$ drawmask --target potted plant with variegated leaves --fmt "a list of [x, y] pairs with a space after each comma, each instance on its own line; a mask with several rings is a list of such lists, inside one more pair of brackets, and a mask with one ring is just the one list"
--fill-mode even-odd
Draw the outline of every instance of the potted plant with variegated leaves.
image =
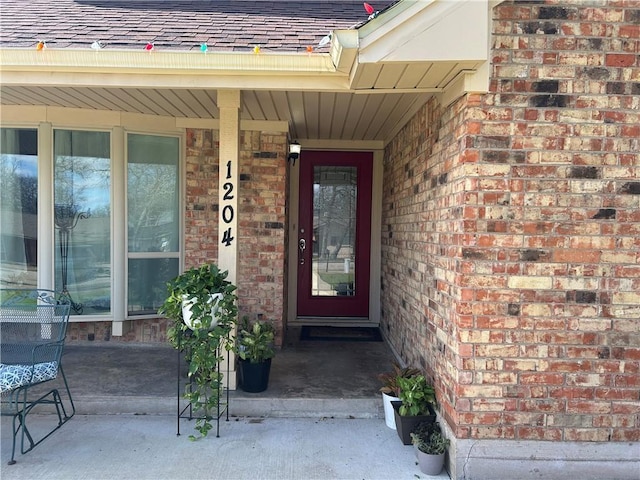
[[239, 358], [240, 387], [246, 392], [255, 393], [261, 392], [267, 389], [268, 385], [272, 359], [275, 355], [274, 339], [276, 331], [272, 322], [259, 320], [250, 323], [245, 316], [236, 340], [236, 352]]
[[437, 404], [434, 386], [430, 385], [424, 375], [420, 374], [409, 378], [401, 378], [397, 380], [400, 388], [399, 395], [400, 400], [392, 403], [394, 410], [397, 432], [404, 445], [411, 445], [411, 440], [410, 433], [419, 422], [435, 422], [436, 416], [434, 408]]
[[[212, 427], [211, 421], [217, 414], [223, 385], [222, 381], [223, 377], [219, 367], [224, 358], [223, 353], [233, 348], [231, 334], [237, 322], [236, 288], [227, 278], [229, 272], [220, 270], [216, 264], [205, 264], [186, 271], [168, 283], [168, 296], [159, 312], [174, 321], [167, 333], [168, 341], [177, 349], [183, 352], [189, 366], [188, 373], [189, 381], [186, 385], [184, 396], [191, 404], [194, 414], [198, 415], [195, 426], [201, 437], [205, 437]], [[199, 438], [191, 434], [191, 440]]]
[[396, 429], [395, 419], [392, 401], [400, 401], [399, 395], [400, 389], [398, 378], [409, 378], [420, 374], [420, 370], [413, 367], [400, 367], [396, 362], [392, 363], [393, 370], [379, 374], [378, 378], [382, 384], [380, 391], [382, 395], [383, 405], [385, 416], [385, 424], [390, 428], [394, 430]]

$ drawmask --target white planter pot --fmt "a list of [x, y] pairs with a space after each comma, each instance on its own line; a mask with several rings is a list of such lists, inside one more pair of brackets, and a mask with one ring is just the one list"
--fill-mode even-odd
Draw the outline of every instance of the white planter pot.
[[[193, 318], [192, 307], [197, 300], [197, 298], [186, 295], [183, 296], [182, 307], [183, 321], [191, 330], [201, 328], [201, 320]], [[211, 329], [217, 325], [219, 318], [219, 302], [223, 297], [223, 293], [215, 293], [210, 295], [207, 303], [211, 305], [211, 315], [212, 319], [210, 327]]]
[[389, 395], [382, 393], [383, 404], [384, 408], [385, 420], [386, 426], [394, 430], [396, 430], [395, 416], [393, 407], [391, 401], [399, 401], [400, 398]]

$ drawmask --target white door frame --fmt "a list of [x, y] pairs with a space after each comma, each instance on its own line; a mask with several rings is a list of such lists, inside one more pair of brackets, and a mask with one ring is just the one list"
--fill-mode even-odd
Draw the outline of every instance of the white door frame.
[[[304, 161], [304, 152], [305, 146], [302, 141], [302, 152], [295, 165], [290, 165], [289, 184], [290, 189], [288, 211], [289, 219], [288, 272], [287, 313], [286, 324], [291, 326], [302, 325], [368, 326], [379, 326], [381, 311], [380, 305], [381, 245], [382, 193], [383, 179], [383, 160], [384, 152], [380, 149], [350, 149], [354, 151], [368, 151], [373, 153], [372, 199], [371, 204], [371, 237], [369, 301], [369, 317], [365, 319], [357, 318], [352, 321], [348, 318], [312, 317], [298, 318], [297, 313], [298, 259], [298, 241], [299, 187], [299, 164]], [[331, 148], [316, 148], [320, 150], [331, 150]], [[348, 151], [348, 147], [335, 150]]]

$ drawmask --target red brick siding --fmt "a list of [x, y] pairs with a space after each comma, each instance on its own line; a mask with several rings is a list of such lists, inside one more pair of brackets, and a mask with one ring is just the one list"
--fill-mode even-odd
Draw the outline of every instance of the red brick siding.
[[218, 239], [217, 235], [218, 217], [218, 179], [219, 145], [218, 130], [186, 129], [186, 156], [185, 229], [185, 269], [203, 264], [216, 261], [218, 252]]
[[[595, 6], [578, 1], [542, 4], [506, 2], [494, 10], [493, 76], [489, 95], [469, 95], [444, 109], [432, 100], [388, 145], [385, 161], [383, 223], [383, 323], [394, 346], [409, 363], [420, 364], [435, 382], [444, 416], [459, 438], [496, 438], [589, 441], [640, 441], [640, 404], [638, 396], [640, 365], [640, 144], [638, 137], [640, 80], [638, 25], [640, 2], [603, 2]], [[441, 120], [432, 118], [441, 109]]]
[[457, 359], [466, 352], [465, 347], [458, 344], [456, 319], [462, 322], [471, 317], [458, 309], [458, 302], [462, 294], [459, 282], [459, 252], [465, 241], [465, 191], [468, 187], [467, 170], [473, 159], [464, 156], [460, 147], [465, 127], [466, 100], [444, 111], [432, 98], [386, 147], [384, 173], [382, 252], [382, 325], [393, 346], [405, 360], [424, 369], [437, 388], [443, 413], [451, 425], [458, 424], [455, 400], [455, 388], [458, 382]]
[[285, 133], [276, 133], [252, 131], [242, 132], [241, 145], [239, 219], [239, 249], [238, 289], [240, 312], [240, 316], [248, 315], [250, 319], [273, 320], [278, 328], [277, 344], [281, 346], [285, 305], [285, 250], [286, 222], [286, 189], [288, 183], [286, 161], [287, 138]]
[[[281, 344], [284, 312], [285, 244], [286, 221], [285, 196], [287, 182], [286, 167], [286, 134], [254, 131], [241, 132], [240, 144], [238, 242], [239, 253], [237, 279], [240, 317], [258, 318], [275, 321], [279, 332], [277, 342]], [[218, 170], [219, 148], [217, 131], [188, 129], [187, 134], [187, 173], [185, 239], [185, 267], [216, 261], [218, 249]]]

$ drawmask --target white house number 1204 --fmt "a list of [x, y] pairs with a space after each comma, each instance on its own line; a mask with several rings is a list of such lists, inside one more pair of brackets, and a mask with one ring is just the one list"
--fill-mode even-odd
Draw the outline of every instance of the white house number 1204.
[[[223, 184], [223, 206], [221, 214], [224, 224], [228, 225], [232, 223], [235, 215], [234, 206], [231, 204], [224, 205], [225, 202], [233, 201], [234, 197], [234, 184], [230, 181], [228, 181]], [[234, 238], [231, 225], [224, 230], [221, 243], [226, 246], [230, 246], [233, 242]], [[229, 160], [226, 165], [226, 180], [232, 180], [231, 168], [232, 164]]]

